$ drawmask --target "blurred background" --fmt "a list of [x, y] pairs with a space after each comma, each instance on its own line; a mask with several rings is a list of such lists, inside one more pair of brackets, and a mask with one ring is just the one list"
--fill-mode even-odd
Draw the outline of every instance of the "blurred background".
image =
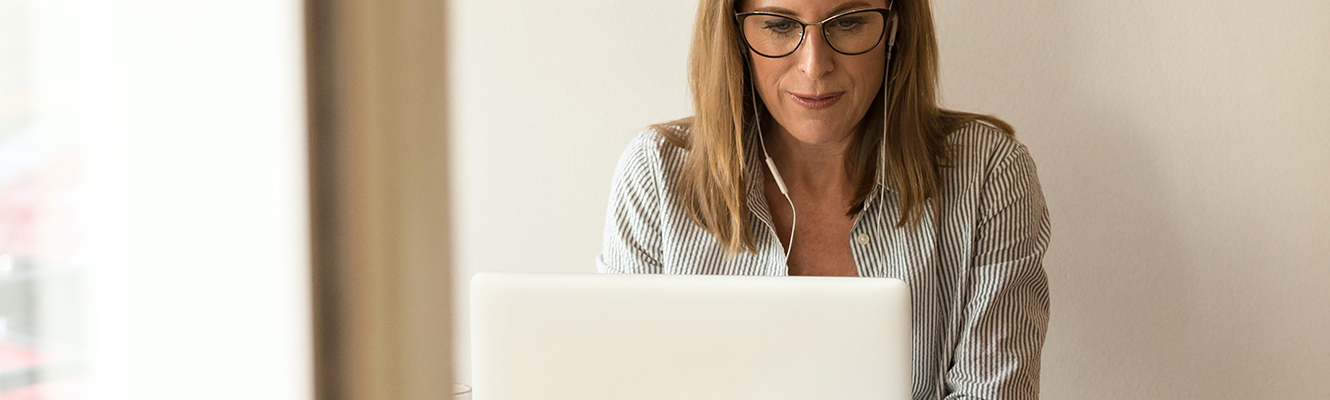
[[[628, 141], [648, 125], [690, 115], [685, 68], [696, 3], [673, 1], [363, 0], [305, 1], [0, 0], [0, 399], [440, 398], [447, 382], [469, 382], [467, 280], [479, 271], [594, 272], [613, 168]], [[1013, 124], [1036, 160], [1055, 229], [1045, 264], [1051, 282], [1052, 320], [1044, 353], [1043, 394], [1050, 399], [1218, 398], [1223, 399], [1322, 398], [1330, 389], [1330, 255], [1330, 13], [1330, 4], [1319, 0], [1293, 0], [1258, 4], [1233, 0], [935, 1], [945, 106], [997, 116]]]
[[174, 2], [170, 1], [0, 0], [0, 399], [310, 398], [309, 263], [301, 6], [297, 1]]

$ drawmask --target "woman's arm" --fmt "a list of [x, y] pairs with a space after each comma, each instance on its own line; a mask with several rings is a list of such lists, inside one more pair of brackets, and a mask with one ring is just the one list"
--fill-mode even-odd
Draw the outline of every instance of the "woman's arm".
[[646, 131], [632, 141], [621, 157], [613, 176], [605, 226], [603, 250], [597, 258], [597, 270], [602, 273], [662, 273], [661, 254], [662, 239], [660, 219], [661, 209], [660, 200], [663, 196], [662, 167], [659, 147], [663, 139], [653, 131]]
[[971, 269], [963, 283], [966, 296], [962, 298], [961, 325], [954, 355], [946, 377], [948, 400], [973, 399], [1037, 399], [1039, 390], [1040, 358], [1049, 319], [1049, 303], [1047, 277], [1041, 263], [1050, 239], [1050, 222], [1034, 164], [1024, 145], [1016, 144], [989, 172], [983, 187]]

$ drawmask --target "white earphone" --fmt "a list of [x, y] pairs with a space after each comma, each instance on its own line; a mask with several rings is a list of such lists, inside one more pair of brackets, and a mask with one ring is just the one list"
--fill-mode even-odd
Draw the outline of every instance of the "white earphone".
[[[751, 55], [745, 50], [745, 57], [749, 62], [750, 72], [749, 79], [756, 127], [766, 164], [771, 172], [779, 190], [789, 203], [792, 211], [792, 220], [789, 238], [787, 242], [785, 255], [787, 260], [793, 247], [793, 240], [795, 229], [797, 225], [797, 211], [789, 194], [787, 187], [780, 174], [765, 145], [765, 141], [761, 129], [761, 120], [757, 104], [758, 96], [756, 92], [754, 80], [755, 74], [752, 70]], [[893, 11], [891, 32], [889, 36], [883, 87], [884, 101], [884, 113], [883, 130], [885, 138], [886, 126], [887, 99], [886, 95], [890, 76], [890, 63], [898, 26], [896, 15]], [[890, 3], [888, 9], [892, 8]]]
[[[757, 131], [762, 148], [766, 164], [771, 172], [773, 178], [777, 184], [779, 190], [789, 203], [792, 211], [792, 221], [790, 233], [786, 248], [785, 256], [787, 260], [793, 245], [793, 240], [795, 229], [797, 225], [797, 212], [783, 180], [765, 145], [765, 141], [761, 129], [761, 120], [757, 105], [757, 95], [753, 81], [754, 79], [749, 78], [750, 88], [752, 90], [754, 114]], [[750, 77], [755, 76], [750, 70]]]

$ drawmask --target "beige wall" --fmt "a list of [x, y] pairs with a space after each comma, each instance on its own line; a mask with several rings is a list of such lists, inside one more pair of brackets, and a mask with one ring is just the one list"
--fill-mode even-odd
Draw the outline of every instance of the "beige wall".
[[999, 115], [1015, 125], [1037, 161], [1054, 223], [1054, 241], [1045, 263], [1051, 282], [1053, 317], [1045, 354], [1044, 392], [1051, 398], [1323, 398], [1330, 386], [1330, 265], [1330, 70], [1330, 4], [1322, 0], [1259, 2], [1221, 1], [939, 1], [935, 8], [940, 30], [945, 99], [951, 107]]
[[[1285, 0], [1278, 5], [1232, 1], [942, 1], [934, 3], [941, 38], [944, 95], [948, 107], [995, 114], [1014, 124], [1037, 161], [1054, 222], [1054, 241], [1046, 262], [1052, 286], [1053, 319], [1045, 354], [1044, 392], [1047, 398], [1317, 398], [1330, 390], [1330, 340], [1330, 206], [1330, 67], [1330, 2]], [[458, 305], [465, 307], [465, 279], [480, 270], [591, 272], [599, 248], [610, 173], [625, 143], [643, 126], [689, 113], [684, 67], [694, 3], [660, 0], [642, 2], [461, 0], [454, 3], [454, 108]], [[468, 380], [464, 308], [457, 315], [459, 380]]]

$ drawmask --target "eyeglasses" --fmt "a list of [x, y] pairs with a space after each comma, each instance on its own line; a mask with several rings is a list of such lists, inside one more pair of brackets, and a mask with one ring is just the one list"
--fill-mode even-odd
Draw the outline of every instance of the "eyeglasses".
[[844, 55], [857, 55], [866, 53], [876, 47], [882, 40], [886, 31], [886, 22], [891, 9], [878, 8], [854, 10], [835, 15], [817, 23], [806, 23], [789, 16], [767, 12], [736, 13], [735, 17], [743, 39], [750, 49], [763, 57], [776, 58], [788, 56], [797, 50], [806, 35], [808, 26], [819, 26], [822, 30], [824, 39], [833, 50]]

